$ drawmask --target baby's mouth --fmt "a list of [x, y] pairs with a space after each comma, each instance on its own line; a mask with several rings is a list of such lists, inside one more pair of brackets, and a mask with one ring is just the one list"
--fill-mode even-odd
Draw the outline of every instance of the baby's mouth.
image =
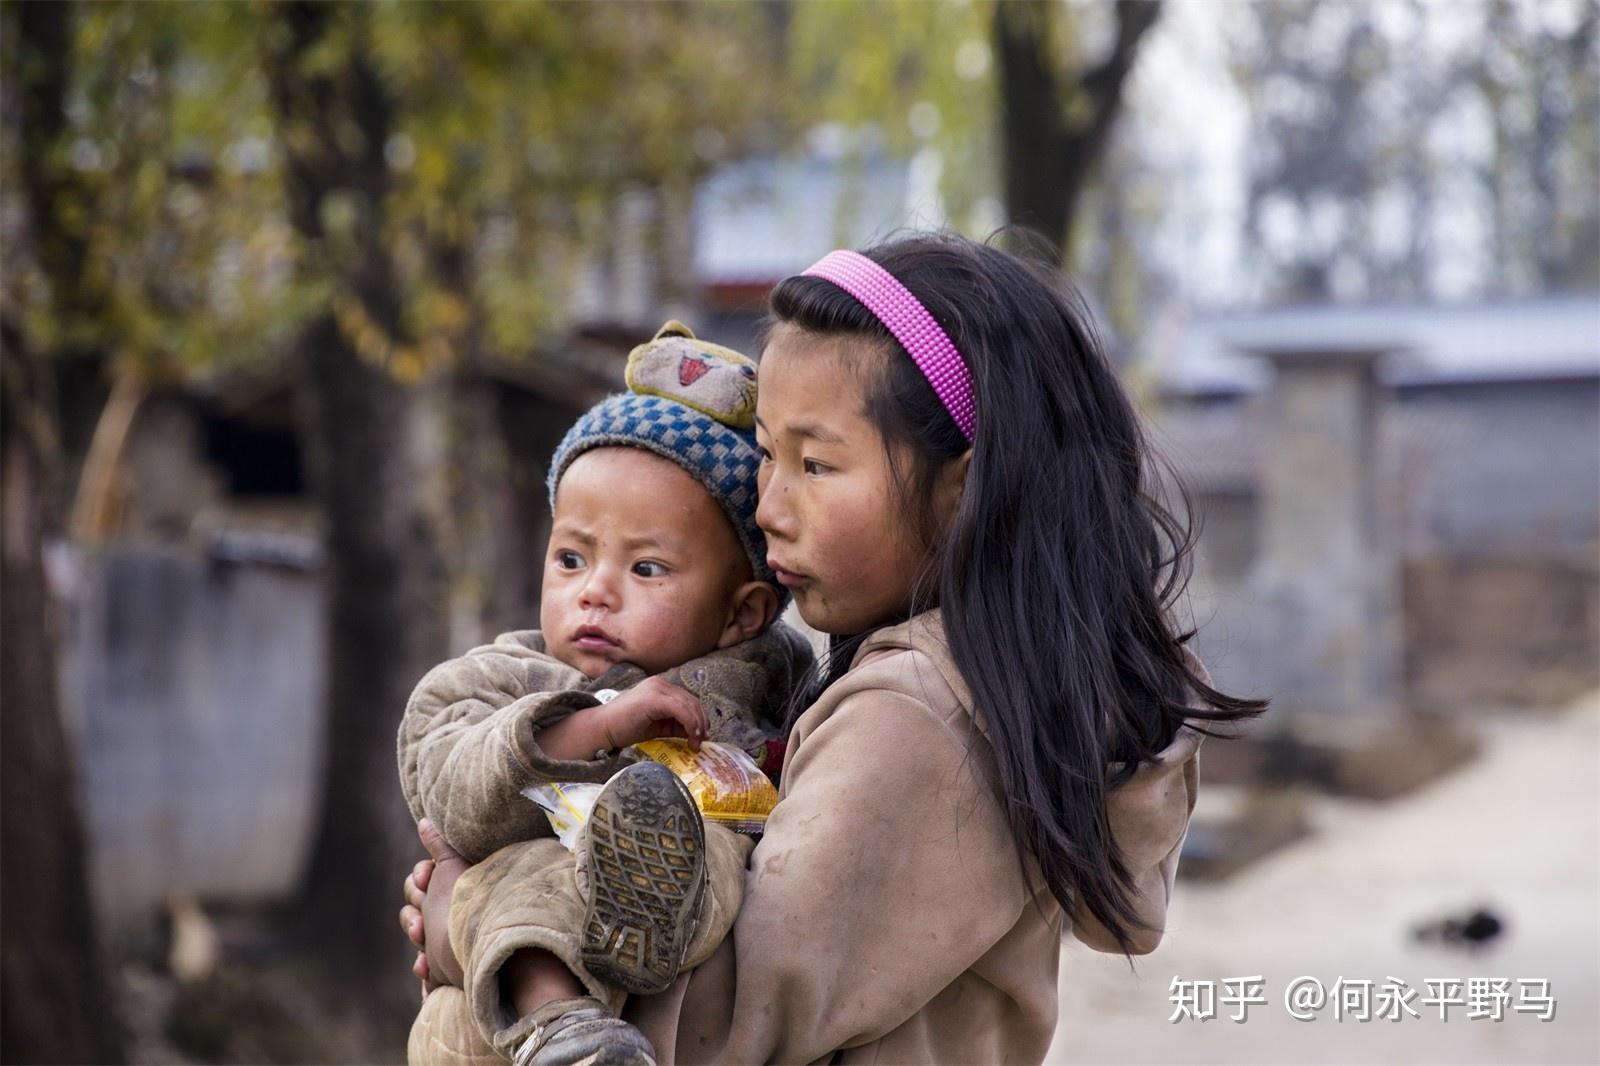
[[592, 652], [606, 652], [620, 650], [622, 643], [599, 626], [591, 625], [583, 625], [573, 632], [573, 644], [580, 649]]

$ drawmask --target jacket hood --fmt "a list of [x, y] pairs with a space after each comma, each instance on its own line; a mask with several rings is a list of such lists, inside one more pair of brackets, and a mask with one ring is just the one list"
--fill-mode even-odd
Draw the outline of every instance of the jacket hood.
[[[1151, 930], [1130, 929], [1133, 954], [1147, 954], [1159, 944], [1163, 934], [1180, 855], [1197, 798], [1199, 779], [1199, 751], [1205, 736], [1188, 720], [1178, 729], [1171, 742], [1156, 758], [1142, 762], [1128, 780], [1107, 794], [1107, 813], [1112, 836], [1136, 887], [1135, 904], [1140, 918]], [[879, 630], [864, 641], [855, 655], [856, 664], [873, 655], [902, 650], [918, 651], [929, 659], [971, 713], [971, 696], [949, 652], [938, 609], [919, 614], [905, 623]], [[1086, 910], [1071, 907], [1066, 914], [1073, 936], [1094, 950], [1119, 954], [1123, 951], [1107, 929]], [[978, 729], [988, 739], [990, 730], [982, 715], [973, 716]], [[1202, 679], [1210, 682], [1203, 665], [1185, 648]], [[1106, 771], [1108, 780], [1117, 768], [1108, 764]]]

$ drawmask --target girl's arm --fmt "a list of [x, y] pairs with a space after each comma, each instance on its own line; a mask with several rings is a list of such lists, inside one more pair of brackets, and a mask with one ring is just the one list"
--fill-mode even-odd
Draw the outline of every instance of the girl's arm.
[[[938, 713], [958, 705], [928, 665], [890, 689], [864, 690], [845, 696], [828, 719], [807, 736], [797, 736], [782, 795], [752, 860], [743, 909], [722, 948], [665, 995], [631, 1001], [628, 1014], [664, 1055], [695, 1062], [812, 1061], [884, 1037], [920, 1013], [920, 1034], [899, 1033], [891, 1054], [938, 1059], [1043, 1058], [1056, 1013], [1059, 948], [1064, 916], [1040, 881], [1029, 884], [993, 779], [993, 753], [963, 712]], [[1137, 911], [1158, 931], [1135, 935], [1134, 953], [1148, 953], [1160, 940], [1179, 852], [1196, 799], [1200, 734], [1185, 725], [1158, 760], [1141, 764], [1133, 778], [1107, 796], [1107, 814], [1117, 846], [1135, 883]], [[1103, 951], [1099, 925], [1085, 920], [1079, 938]], [[948, 990], [952, 1010], [932, 1002]], [[927, 691], [927, 702], [902, 693]]]
[[847, 696], [824, 723], [798, 741], [785, 773], [785, 791], [753, 856], [744, 904], [729, 940], [692, 975], [677, 1006], [662, 997], [636, 1003], [637, 1022], [652, 1039], [676, 1045], [679, 1057], [699, 1061], [814, 1061], [842, 1048], [880, 1039], [916, 1014], [1012, 931], [1031, 897], [1003, 810], [983, 778], [988, 747], [979, 739], [969, 759], [970, 720], [958, 712], [953, 724], [917, 698], [880, 688]]
[[[875, 1040], [911, 1018], [1011, 931], [1032, 901], [1002, 808], [984, 779], [989, 750], [959, 711], [948, 720], [923, 701], [893, 690], [867, 689], [845, 697], [826, 721], [795, 741], [780, 801], [752, 858], [744, 902], [730, 938], [702, 965], [666, 994], [632, 1000], [628, 1012], [664, 1056], [699, 1062], [812, 1061], [835, 1049]], [[497, 935], [494, 908], [467, 909], [453, 906], [450, 924], [457, 954], [466, 962]], [[928, 684], [939, 684], [930, 664]], [[1044, 932], [1058, 941], [1059, 927]]]

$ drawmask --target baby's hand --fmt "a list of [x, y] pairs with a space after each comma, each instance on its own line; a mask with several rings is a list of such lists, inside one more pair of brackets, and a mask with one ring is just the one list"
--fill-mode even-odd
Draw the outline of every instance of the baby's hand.
[[600, 719], [608, 747], [618, 748], [645, 740], [667, 737], [678, 737], [688, 740], [691, 749], [697, 750], [708, 734], [709, 721], [700, 699], [684, 689], [658, 675], [647, 679], [593, 711]]

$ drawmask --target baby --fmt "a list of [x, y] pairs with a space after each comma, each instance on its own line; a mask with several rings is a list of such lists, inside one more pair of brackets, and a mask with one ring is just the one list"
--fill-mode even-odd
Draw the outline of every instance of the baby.
[[[568, 432], [555, 453], [549, 477], [553, 521], [541, 592], [540, 629], [509, 633], [427, 673], [408, 702], [399, 737], [401, 782], [414, 819], [430, 818], [455, 850], [473, 863], [506, 846], [521, 848], [514, 877], [480, 885], [469, 870], [455, 891], [493, 898], [488, 950], [460, 962], [459, 985], [430, 992], [412, 1030], [407, 1056], [413, 1064], [516, 1059], [517, 1063], [654, 1062], [648, 1040], [617, 1017], [627, 993], [656, 993], [710, 952], [727, 932], [743, 894], [743, 870], [707, 868], [705, 834], [732, 831], [704, 821], [678, 776], [627, 746], [663, 736], [736, 745], [774, 778], [782, 760], [781, 723], [790, 695], [812, 665], [809, 645], [777, 618], [787, 596], [766, 566], [764, 538], [756, 524], [755, 367], [737, 352], [697, 340], [685, 326], [672, 321], [628, 358], [626, 392], [597, 404]], [[606, 782], [572, 855], [554, 839], [547, 818], [522, 790], [551, 781]], [[498, 985], [501, 969], [520, 974], [519, 987], [546, 990], [537, 1004]]]

